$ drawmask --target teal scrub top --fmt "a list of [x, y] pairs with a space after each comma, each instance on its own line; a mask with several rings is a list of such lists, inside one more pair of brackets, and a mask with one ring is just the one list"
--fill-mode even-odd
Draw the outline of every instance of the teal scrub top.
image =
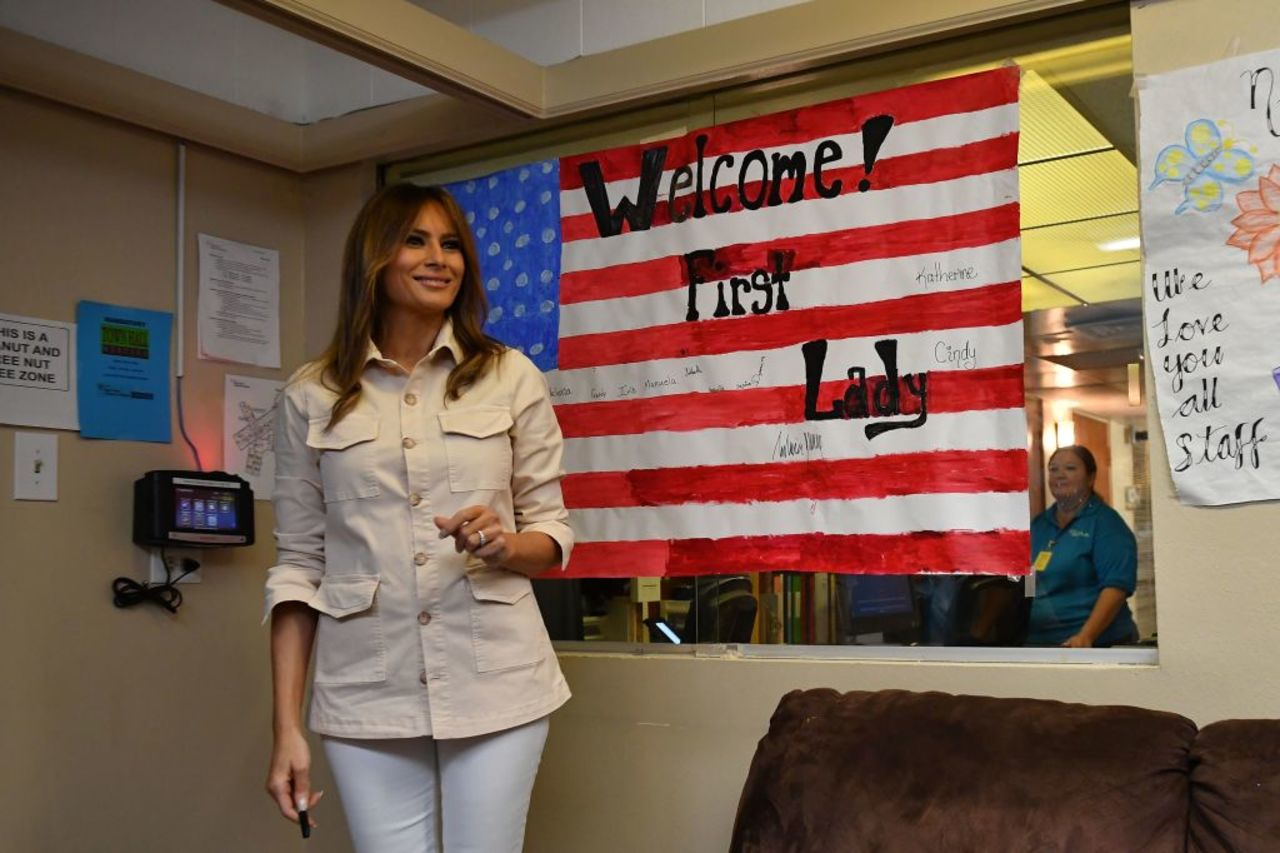
[[[1122, 589], [1128, 596], [1134, 593], [1137, 570], [1137, 545], [1135, 536], [1117, 512], [1094, 494], [1064, 530], [1056, 523], [1056, 503], [1033, 520], [1031, 526], [1031, 560], [1051, 545], [1052, 555], [1046, 568], [1037, 572], [1027, 640], [1027, 645], [1060, 645], [1084, 626], [1102, 589], [1108, 587]], [[1095, 641], [1095, 647], [1136, 640], [1137, 629], [1126, 601], [1114, 620]]]

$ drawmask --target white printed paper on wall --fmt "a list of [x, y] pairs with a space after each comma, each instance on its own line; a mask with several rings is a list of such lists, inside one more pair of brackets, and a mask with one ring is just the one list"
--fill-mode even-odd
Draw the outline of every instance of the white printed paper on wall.
[[1280, 50], [1149, 77], [1140, 82], [1141, 203], [1144, 247], [1144, 306], [1156, 393], [1172, 475], [1180, 500], [1193, 505], [1216, 505], [1280, 498]]
[[279, 254], [276, 250], [257, 247], [200, 233], [199, 238], [199, 283], [198, 328], [199, 354], [201, 358], [277, 368], [281, 366], [279, 338]]
[[272, 500], [276, 461], [273, 450], [274, 427], [279, 395], [285, 383], [278, 381], [242, 376], [227, 375], [225, 379], [224, 400], [224, 468], [227, 472], [239, 475], [250, 483], [256, 500]]
[[15, 425], [74, 430], [78, 429], [74, 324], [5, 314], [0, 314], [0, 423]]

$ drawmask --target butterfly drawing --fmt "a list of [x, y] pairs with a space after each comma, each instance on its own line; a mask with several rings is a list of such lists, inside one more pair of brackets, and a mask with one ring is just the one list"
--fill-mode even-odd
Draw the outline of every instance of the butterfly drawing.
[[1202, 212], [1211, 212], [1221, 208], [1224, 198], [1224, 183], [1238, 184], [1254, 176], [1255, 160], [1250, 154], [1235, 145], [1232, 139], [1224, 140], [1221, 130], [1215, 122], [1207, 119], [1198, 119], [1188, 124], [1185, 133], [1185, 145], [1169, 145], [1160, 151], [1155, 161], [1155, 178], [1150, 190], [1166, 182], [1175, 181], [1183, 184], [1183, 201], [1174, 212], [1179, 215], [1189, 208]]

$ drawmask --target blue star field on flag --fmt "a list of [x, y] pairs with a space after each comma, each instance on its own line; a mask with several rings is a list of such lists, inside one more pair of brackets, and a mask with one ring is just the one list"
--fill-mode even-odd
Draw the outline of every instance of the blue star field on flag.
[[482, 177], [445, 185], [463, 210], [474, 234], [481, 267], [481, 277], [490, 306], [485, 332], [527, 355], [542, 371], [553, 370], [557, 365], [559, 325], [559, 281], [561, 253], [559, 161], [551, 160], [524, 165]]

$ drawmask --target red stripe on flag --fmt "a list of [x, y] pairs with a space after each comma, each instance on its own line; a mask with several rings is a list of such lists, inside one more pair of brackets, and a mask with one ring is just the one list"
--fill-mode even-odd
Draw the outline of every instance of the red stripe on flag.
[[[634, 400], [625, 400], [555, 405], [555, 412], [565, 438], [587, 438], [595, 436], [637, 434], [659, 430], [677, 432], [769, 424], [794, 424], [804, 422], [804, 385], [678, 394]], [[931, 414], [997, 409], [1025, 407], [1022, 364], [974, 370], [932, 372], [928, 373], [928, 409]], [[823, 408], [829, 408], [829, 400], [843, 396], [848, 380], [833, 380], [821, 384], [818, 398]], [[913, 395], [902, 394], [903, 415], [914, 415], [917, 409]], [[868, 377], [869, 383], [883, 377]]]
[[[770, 269], [770, 252], [792, 256], [787, 269], [791, 270], [838, 266], [866, 260], [937, 253], [992, 244], [1019, 236], [1019, 204], [1012, 203], [987, 209], [929, 219], [909, 220], [872, 226], [783, 238], [766, 242], [735, 244], [715, 250], [715, 265], [718, 276], [750, 275], [755, 269]], [[560, 299], [563, 304], [642, 295], [687, 287], [687, 275], [682, 256], [670, 256], [644, 261], [562, 273]]]
[[1030, 539], [1028, 531], [999, 530], [983, 532], [967, 531], [837, 535], [818, 533], [661, 541], [582, 542], [575, 546], [565, 574], [570, 577], [598, 577], [689, 576], [777, 571], [891, 574], [933, 572], [1026, 575], [1030, 560]]
[[[1018, 133], [1010, 134], [951, 148], [941, 148], [877, 161], [871, 174], [871, 191], [938, 182], [999, 171], [1017, 165]], [[561, 221], [562, 242], [600, 238], [594, 215], [590, 212], [564, 217]], [[710, 188], [701, 193], [707, 216], [737, 212], [744, 209], [735, 182], [730, 182], [734, 189], [720, 188], [714, 200]], [[823, 171], [824, 184], [831, 187], [837, 179], [842, 182], [841, 196], [859, 192], [859, 183], [866, 175], [864, 165]], [[651, 227], [671, 225], [671, 207], [665, 199], [655, 204]], [[770, 188], [757, 180], [744, 186], [743, 190], [748, 198], [765, 197]], [[686, 218], [691, 216], [696, 192], [676, 197], [676, 210], [684, 209]], [[820, 199], [815, 187], [814, 176], [810, 174], [804, 179], [803, 200]], [[778, 195], [790, 204], [795, 184], [794, 178], [780, 182]], [[713, 202], [730, 208], [713, 213]]]
[[877, 498], [916, 494], [1014, 492], [1027, 490], [1027, 451], [1022, 448], [1006, 450], [946, 450], [896, 454], [856, 459], [812, 460], [777, 463], [676, 467], [570, 474], [561, 481], [568, 509], [660, 506], [693, 503], [738, 503]]
[[[579, 168], [584, 163], [597, 161], [607, 182], [639, 177], [643, 152], [664, 145], [669, 146], [665, 168], [697, 163], [696, 136], [706, 135], [703, 158], [707, 171], [717, 155], [803, 142], [857, 132], [868, 118], [884, 114], [891, 115], [898, 125], [949, 115], [978, 111], [1016, 102], [1018, 90], [1017, 69], [997, 69], [985, 72], [923, 83], [905, 88], [884, 91], [721, 125], [667, 140], [634, 145], [561, 158], [560, 179], [562, 190], [579, 189], [583, 184]], [[847, 152], [860, 159], [861, 151]]]
[[1014, 323], [1021, 317], [1020, 280], [959, 291], [922, 294], [854, 305], [824, 306], [764, 315], [750, 315], [721, 321], [680, 323], [614, 332], [562, 337], [559, 343], [559, 366], [561, 370], [777, 348], [805, 342], [815, 337], [815, 330], [838, 330], [840, 339]]

